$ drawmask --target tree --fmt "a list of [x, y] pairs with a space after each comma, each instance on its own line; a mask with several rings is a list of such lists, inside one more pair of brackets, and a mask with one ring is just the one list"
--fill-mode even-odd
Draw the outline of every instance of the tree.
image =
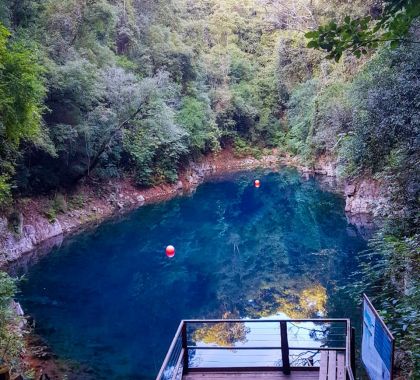
[[18, 320], [11, 308], [12, 301], [17, 289], [15, 280], [14, 280], [4, 272], [0, 271], [0, 363], [7, 362], [11, 367], [15, 367], [19, 366], [21, 361], [19, 356], [22, 352], [24, 343], [20, 336], [21, 334], [18, 325]]
[[306, 33], [305, 35], [309, 40], [307, 47], [323, 50], [328, 53], [326, 58], [339, 60], [344, 52], [347, 51], [359, 58], [363, 54], [367, 54], [369, 49], [376, 48], [382, 43], [389, 42], [392, 48], [398, 47], [400, 43], [405, 42], [420, 43], [420, 41], [407, 39], [410, 28], [415, 19], [420, 16], [420, 3], [416, 0], [388, 0], [384, 2], [383, 11], [377, 19], [374, 15], [353, 18], [347, 15], [340, 24], [333, 21], [321, 26], [317, 29]]
[[177, 122], [188, 132], [188, 143], [192, 153], [196, 155], [217, 149], [219, 145], [218, 141], [220, 133], [215, 122], [213, 113], [212, 113], [208, 99], [200, 99], [190, 96], [184, 97], [179, 111], [176, 118]]
[[34, 52], [27, 49], [21, 41], [10, 41], [11, 34], [4, 26], [0, 24], [0, 123], [4, 127], [6, 138], [13, 143], [18, 144], [21, 139], [30, 139], [35, 137], [39, 133], [42, 119], [42, 112], [44, 111], [43, 102], [45, 94], [45, 89], [42, 78], [42, 69], [37, 62]]
[[10, 199], [11, 186], [8, 182], [15, 169], [16, 159], [19, 154], [19, 145], [22, 140], [29, 141], [39, 141], [41, 136], [42, 114], [44, 110], [43, 100], [46, 92], [42, 76], [43, 71], [37, 61], [35, 52], [27, 48], [23, 42], [11, 40], [11, 33], [0, 23], [0, 205]]

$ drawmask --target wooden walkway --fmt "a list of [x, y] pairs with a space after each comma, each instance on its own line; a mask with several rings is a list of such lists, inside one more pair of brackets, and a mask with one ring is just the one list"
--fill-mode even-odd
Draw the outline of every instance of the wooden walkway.
[[243, 371], [239, 372], [194, 372], [183, 376], [182, 380], [235, 380], [233, 379], [242, 380], [319, 380], [319, 371], [292, 371], [290, 375], [286, 375], [279, 371], [268, 371], [260, 372], [252, 371], [246, 372]]

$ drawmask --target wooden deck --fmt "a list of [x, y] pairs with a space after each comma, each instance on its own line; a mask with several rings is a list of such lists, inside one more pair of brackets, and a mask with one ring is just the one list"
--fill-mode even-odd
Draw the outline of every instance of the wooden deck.
[[260, 372], [252, 371], [246, 372], [242, 371], [240, 372], [196, 372], [187, 374], [182, 377], [183, 380], [235, 380], [233, 379], [242, 380], [311, 380], [319, 380], [319, 371], [292, 371], [290, 375], [286, 375], [279, 371], [268, 371]]
[[[159, 372], [155, 380], [227, 380], [232, 379], [249, 380], [354, 380], [354, 332], [348, 319], [316, 319], [276, 320], [272, 319], [262, 320], [219, 319], [217, 320], [183, 320], [180, 324]], [[196, 331], [230, 336], [236, 336], [237, 332], [243, 333], [242, 339], [231, 345], [217, 344], [217, 341], [205, 342], [197, 341], [194, 335]], [[322, 336], [318, 338], [325, 341], [322, 346], [309, 334], [314, 331]]]

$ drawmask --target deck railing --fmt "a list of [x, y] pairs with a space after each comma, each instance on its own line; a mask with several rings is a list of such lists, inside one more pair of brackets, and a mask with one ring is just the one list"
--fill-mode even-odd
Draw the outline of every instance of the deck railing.
[[259, 319], [255, 320], [229, 319], [219, 319], [215, 320], [183, 320], [180, 324], [159, 372], [157, 380], [180, 380], [183, 374], [196, 371], [204, 372], [219, 371], [282, 371], [286, 374], [296, 370], [319, 371], [321, 351], [335, 351], [344, 355], [346, 374], [347, 380], [354, 380], [355, 363], [354, 358], [354, 332], [348, 319]]

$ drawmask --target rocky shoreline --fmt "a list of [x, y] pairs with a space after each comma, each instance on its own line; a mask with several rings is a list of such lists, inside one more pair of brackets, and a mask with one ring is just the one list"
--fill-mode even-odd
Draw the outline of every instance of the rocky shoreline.
[[[167, 200], [179, 195], [193, 191], [204, 181], [210, 177], [225, 173], [258, 168], [276, 168], [282, 165], [296, 167], [304, 176], [315, 175], [333, 179], [337, 179], [337, 170], [334, 161], [326, 157], [321, 157], [312, 168], [301, 164], [297, 157], [279, 156], [275, 150], [259, 159], [251, 157], [237, 158], [231, 150], [224, 151], [204, 157], [199, 161], [192, 163], [182, 170], [178, 182], [144, 189], [137, 188], [129, 178], [108, 181], [103, 183], [89, 183], [81, 185], [74, 193], [62, 196], [62, 202], [66, 207], [52, 219], [47, 212], [52, 198], [44, 197], [18, 200], [15, 210], [15, 225], [11, 228], [10, 217], [0, 215], [0, 269], [8, 267], [19, 260], [19, 266], [31, 265], [32, 261], [51, 250], [55, 246], [59, 246], [65, 237], [82, 229], [97, 225], [103, 221], [135, 209], [146, 204]], [[345, 209], [351, 224], [366, 224], [367, 215], [378, 216], [386, 200], [383, 183], [374, 179], [362, 178], [348, 182], [339, 182], [337, 191], [344, 193], [346, 202]], [[78, 204], [67, 207], [76, 197]]]
[[[351, 219], [358, 220], [357, 215], [362, 220], [366, 218], [366, 215], [379, 216], [382, 214], [383, 208], [388, 202], [388, 197], [386, 193], [386, 186], [382, 181], [367, 177], [361, 177], [357, 178], [340, 181], [340, 191], [345, 197], [345, 212], [349, 214]], [[308, 167], [297, 164], [296, 166], [304, 173], [315, 174], [328, 177], [339, 178], [337, 164], [334, 158], [326, 156], [320, 156], [312, 167]]]
[[[73, 194], [60, 195], [63, 210], [59, 212], [52, 218], [49, 214], [50, 205], [52, 201], [50, 197], [40, 197], [28, 199], [22, 199], [17, 202], [13, 212], [13, 224], [10, 216], [0, 215], [0, 269], [9, 267], [11, 263], [18, 261], [24, 264], [34, 256], [49, 251], [53, 247], [61, 244], [63, 238], [82, 229], [96, 225], [108, 219], [125, 213], [147, 204], [170, 199], [176, 196], [193, 191], [204, 181], [211, 176], [242, 170], [247, 170], [261, 167], [266, 168], [278, 166], [282, 161], [275, 151], [258, 159], [252, 157], [238, 158], [228, 149], [217, 154], [206, 156], [202, 160], [190, 164], [181, 171], [178, 182], [171, 184], [166, 184], [144, 189], [137, 188], [129, 178], [125, 179], [111, 180], [101, 183], [89, 183], [81, 185]], [[76, 197], [78, 205], [71, 204]]]

